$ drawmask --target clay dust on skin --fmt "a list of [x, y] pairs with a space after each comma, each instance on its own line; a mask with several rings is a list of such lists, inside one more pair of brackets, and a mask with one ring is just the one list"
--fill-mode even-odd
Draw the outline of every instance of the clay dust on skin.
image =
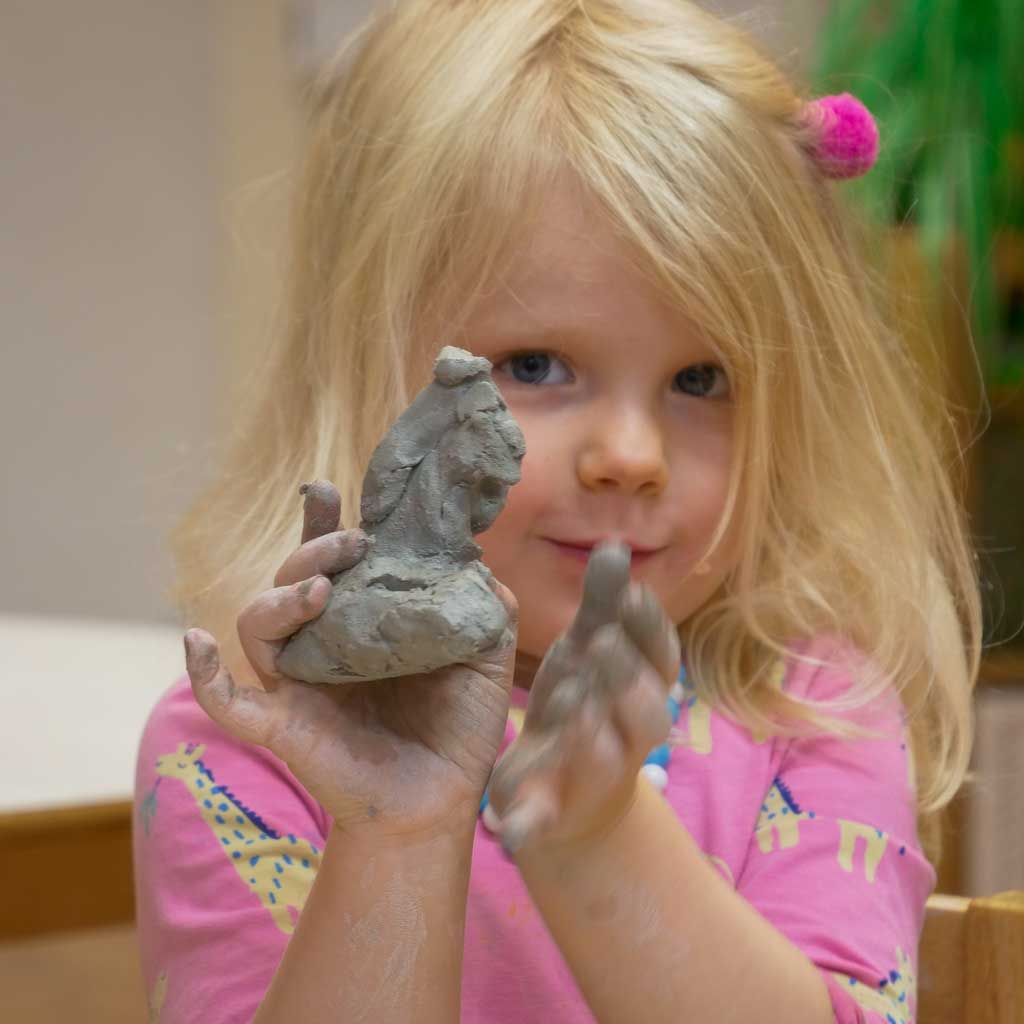
[[345, 915], [347, 928], [346, 946], [351, 954], [365, 956], [368, 949], [382, 950], [386, 940], [388, 948], [379, 972], [374, 979], [367, 978], [367, 985], [346, 995], [355, 1021], [378, 1019], [382, 1012], [396, 1013], [402, 1006], [409, 1006], [417, 962], [427, 936], [427, 931], [421, 901], [417, 897], [393, 884], [364, 916], [353, 922]]
[[[364, 987], [346, 993], [347, 1004], [354, 1021], [379, 1019], [382, 1012], [396, 1013], [411, 1002], [411, 990], [420, 953], [427, 939], [427, 928], [421, 899], [416, 893], [425, 890], [426, 877], [407, 882], [401, 872], [396, 872], [388, 881], [382, 894], [361, 917], [346, 913], [343, 918], [346, 928], [345, 947], [350, 956], [365, 957], [369, 951], [379, 956], [382, 961], [381, 968], [374, 978], [367, 978]], [[373, 888], [376, 871], [376, 859], [370, 858], [364, 867], [361, 879], [362, 889]]]

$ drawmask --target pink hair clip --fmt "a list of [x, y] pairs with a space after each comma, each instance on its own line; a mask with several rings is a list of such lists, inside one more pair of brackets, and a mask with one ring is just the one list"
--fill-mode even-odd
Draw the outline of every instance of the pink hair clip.
[[876, 163], [879, 150], [879, 132], [875, 121], [869, 110], [855, 97], [848, 93], [821, 97], [806, 104], [803, 115], [806, 121], [817, 128], [818, 134], [813, 156], [826, 177], [837, 179], [855, 178], [864, 174]]

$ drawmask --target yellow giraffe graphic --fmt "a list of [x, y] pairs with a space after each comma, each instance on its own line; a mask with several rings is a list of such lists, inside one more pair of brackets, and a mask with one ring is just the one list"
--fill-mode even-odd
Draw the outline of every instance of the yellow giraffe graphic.
[[162, 971], [156, 980], [148, 999], [148, 1024], [159, 1024], [166, 996], [167, 984], [167, 971]]
[[844, 974], [832, 972], [859, 1005], [866, 1010], [878, 1013], [890, 1024], [911, 1024], [914, 1016], [912, 1002], [916, 1003], [916, 981], [909, 958], [902, 949], [896, 948], [898, 968], [881, 980], [877, 990]]
[[525, 718], [525, 708], [514, 707], [510, 707], [508, 713], [508, 719], [513, 725], [517, 737], [522, 731]]
[[670, 696], [680, 705], [680, 717], [671, 732], [669, 744], [673, 747], [686, 746], [698, 754], [706, 756], [712, 753], [711, 706], [696, 695], [696, 688], [686, 682], [681, 671], [679, 680], [673, 685]]
[[857, 840], [862, 837], [865, 842], [865, 875], [868, 883], [874, 883], [877, 867], [883, 856], [887, 845], [888, 837], [886, 833], [872, 826], [847, 820], [839, 820], [841, 839], [838, 855], [838, 863], [847, 872], [853, 872], [853, 859], [856, 849]]
[[763, 853], [771, 853], [776, 847], [776, 838], [778, 842], [778, 849], [787, 849], [799, 844], [799, 821], [815, 818], [814, 812], [805, 812], [800, 809], [786, 786], [779, 777], [776, 776], [763, 801], [756, 828], [756, 834], [759, 847]]
[[[224, 785], [215, 784], [212, 773], [200, 760], [206, 747], [180, 743], [176, 751], [156, 759], [158, 775], [180, 779], [193, 795], [203, 820], [216, 835], [226, 856], [232, 861], [240, 877], [267, 908], [278, 928], [286, 934], [291, 934], [298, 915], [304, 905], [320, 863], [320, 852], [317, 847], [290, 834], [279, 836], [236, 800]], [[289, 907], [295, 911], [294, 920]]]

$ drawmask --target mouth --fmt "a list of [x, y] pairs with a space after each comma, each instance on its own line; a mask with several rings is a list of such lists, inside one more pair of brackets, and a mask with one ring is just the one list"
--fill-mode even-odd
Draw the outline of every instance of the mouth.
[[[585, 565], [589, 561], [593, 548], [601, 541], [575, 542], [558, 541], [551, 538], [545, 538], [561, 555]], [[631, 565], [635, 566], [643, 564], [664, 549], [635, 547], [630, 544], [631, 552]]]

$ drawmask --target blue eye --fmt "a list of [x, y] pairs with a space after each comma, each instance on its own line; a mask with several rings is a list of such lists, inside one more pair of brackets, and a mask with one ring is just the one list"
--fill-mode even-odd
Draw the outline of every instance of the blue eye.
[[[714, 398], [723, 397], [729, 393], [729, 382], [723, 369], [715, 364], [705, 363], [688, 367], [678, 373], [675, 378], [675, 382], [682, 391], [695, 397], [709, 397]], [[720, 381], [716, 392], [716, 374]]]
[[[553, 364], [561, 361], [547, 353], [539, 351], [532, 351], [518, 354], [510, 357], [498, 365], [502, 367], [508, 367], [506, 371], [519, 383], [530, 385], [535, 385], [547, 381], [551, 372]], [[564, 383], [557, 380], [553, 383]]]

